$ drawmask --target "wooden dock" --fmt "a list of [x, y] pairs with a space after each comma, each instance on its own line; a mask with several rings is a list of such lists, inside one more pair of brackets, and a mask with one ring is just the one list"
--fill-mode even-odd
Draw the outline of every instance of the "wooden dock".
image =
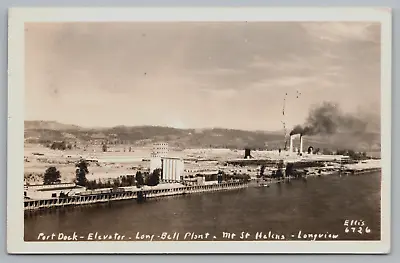
[[345, 173], [351, 175], [357, 175], [369, 173], [376, 172], [380, 172], [381, 170], [381, 168], [370, 168], [368, 169], [350, 169], [344, 170]]
[[25, 212], [66, 207], [80, 206], [85, 205], [98, 204], [124, 200], [133, 200], [138, 198], [138, 194], [145, 197], [145, 199], [168, 196], [189, 194], [222, 191], [240, 189], [248, 187], [248, 183], [241, 183], [236, 182], [232, 183], [225, 183], [210, 185], [183, 186], [174, 188], [142, 190], [138, 188], [130, 190], [126, 190], [115, 192], [110, 190], [101, 192], [96, 194], [91, 194], [91, 193], [61, 198], [56, 198], [41, 200], [24, 200], [24, 210]]

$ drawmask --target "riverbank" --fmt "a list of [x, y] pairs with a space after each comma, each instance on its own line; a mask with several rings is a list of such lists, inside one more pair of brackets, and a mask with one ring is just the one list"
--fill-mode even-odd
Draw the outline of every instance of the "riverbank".
[[324, 176], [337, 174], [338, 175], [357, 175], [378, 172], [382, 169], [378, 167], [365, 167], [349, 167], [343, 170], [308, 174], [304, 177], [300, 178], [292, 178], [292, 177], [276, 179], [266, 179], [268, 180], [257, 179], [251, 183], [240, 183], [238, 182], [187, 186], [179, 183], [171, 184], [161, 184], [155, 187], [150, 187], [138, 188], [134, 186], [126, 187], [122, 187], [115, 189], [101, 189], [90, 191], [85, 191], [69, 197], [44, 199], [38, 200], [24, 200], [24, 212], [30, 212], [40, 210], [53, 209], [65, 207], [69, 207], [89, 205], [106, 203], [124, 200], [132, 200], [143, 201], [147, 199], [158, 198], [170, 196], [221, 191], [239, 189], [247, 187], [267, 187], [272, 184], [282, 183], [289, 180], [296, 179], [301, 179], [305, 180], [309, 177]]
[[[270, 178], [264, 179], [258, 178], [252, 180], [251, 186], [259, 187], [263, 187], [268, 186], [272, 184], [281, 183], [287, 181], [300, 179], [307, 180], [307, 178], [336, 175], [341, 176], [347, 176], [367, 174], [378, 172], [382, 172], [380, 167], [363, 166], [364, 167], [355, 166], [351, 166], [353, 167], [349, 167], [341, 169], [327, 169], [329, 170], [322, 169], [317, 169], [314, 171], [310, 172], [305, 175], [301, 177], [293, 177], [291, 176], [283, 178]], [[319, 173], [318, 170], [322, 170]]]

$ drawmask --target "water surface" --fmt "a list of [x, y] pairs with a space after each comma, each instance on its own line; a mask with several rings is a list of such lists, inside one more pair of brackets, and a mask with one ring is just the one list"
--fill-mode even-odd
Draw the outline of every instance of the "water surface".
[[[37, 240], [39, 233], [49, 234], [58, 233], [71, 234], [75, 232], [86, 239], [89, 233], [98, 233], [98, 235], [123, 235], [130, 240], [134, 240], [142, 234], [153, 235], [153, 240], [160, 240], [164, 231], [172, 238], [174, 233], [180, 233], [179, 240], [187, 240], [195, 237], [190, 234], [184, 239], [186, 232], [194, 233], [200, 238], [209, 232], [208, 240], [227, 240], [222, 237], [222, 232], [236, 233], [232, 240], [240, 240], [241, 232], [250, 233], [248, 240], [254, 240], [257, 233], [262, 233], [267, 240], [284, 238], [298, 240], [299, 230], [302, 236], [305, 233], [334, 234], [338, 235], [337, 239], [346, 240], [380, 240], [380, 173], [373, 173], [357, 176], [331, 176], [312, 178], [305, 181], [294, 181], [290, 183], [273, 185], [262, 188], [250, 188], [223, 192], [196, 194], [184, 196], [178, 196], [155, 200], [150, 200], [142, 204], [138, 204], [134, 201], [125, 201], [99, 206], [73, 208], [61, 211], [47, 212], [25, 217], [25, 241]], [[362, 232], [368, 227], [372, 232], [365, 234], [357, 233], [361, 221], [358, 222], [356, 233], [346, 233], [344, 224], [346, 220], [363, 220]]]

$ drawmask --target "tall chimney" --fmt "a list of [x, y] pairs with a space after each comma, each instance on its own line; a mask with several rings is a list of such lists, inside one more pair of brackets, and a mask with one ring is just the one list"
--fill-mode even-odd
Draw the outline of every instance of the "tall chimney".
[[292, 154], [293, 150], [293, 136], [290, 136], [290, 143], [289, 152], [291, 152]]
[[303, 137], [304, 136], [300, 135], [300, 151], [299, 149], [300, 153], [303, 153]]

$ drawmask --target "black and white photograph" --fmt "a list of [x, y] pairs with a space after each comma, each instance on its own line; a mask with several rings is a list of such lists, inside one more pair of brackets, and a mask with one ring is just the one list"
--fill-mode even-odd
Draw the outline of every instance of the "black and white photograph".
[[176, 21], [170, 10], [164, 11], [168, 19], [156, 18], [162, 11], [143, 10], [156, 19], [126, 19], [127, 11], [110, 10], [111, 18], [103, 17], [104, 9], [96, 15], [95, 9], [89, 9], [86, 19], [82, 10], [67, 9], [60, 18], [63, 9], [33, 10], [27, 8], [10, 13], [10, 52], [9, 151], [8, 196], [9, 235], [17, 235], [12, 250], [16, 252], [94, 252], [96, 243], [101, 243], [105, 253], [218, 253], [365, 252], [388, 253], [390, 248], [390, 76], [390, 11], [376, 9], [342, 12], [344, 18], [327, 8], [307, 14], [307, 9], [287, 11], [280, 8], [281, 18], [272, 10], [258, 11], [254, 17], [245, 9], [211, 11], [211, 18], [207, 20], [207, 8], [194, 14], [194, 18], [185, 20], [185, 11], [177, 9]]

